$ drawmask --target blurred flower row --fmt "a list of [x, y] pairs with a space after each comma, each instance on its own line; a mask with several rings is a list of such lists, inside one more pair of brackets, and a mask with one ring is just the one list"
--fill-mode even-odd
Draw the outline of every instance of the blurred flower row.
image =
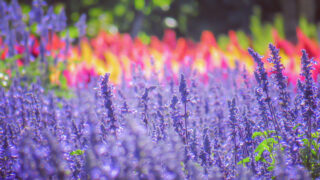
[[[69, 64], [75, 74], [84, 71], [85, 67], [89, 75], [94, 74], [103, 74], [107, 72], [111, 73], [111, 82], [118, 83], [122, 80], [122, 76], [127, 80], [131, 79], [131, 73], [133, 66], [141, 68], [147, 77], [150, 77], [153, 72], [158, 73], [160, 79], [164, 78], [166, 71], [172, 71], [176, 76], [186, 66], [190, 66], [194, 70], [203, 76], [204, 80], [207, 80], [207, 73], [218, 68], [222, 70], [233, 69], [237, 66], [243, 67], [245, 65], [249, 72], [253, 72], [254, 64], [246, 49], [240, 46], [236, 34], [233, 30], [229, 32], [230, 41], [225, 49], [220, 48], [217, 44], [214, 34], [208, 31], [203, 31], [200, 42], [195, 42], [185, 38], [177, 38], [175, 32], [167, 29], [162, 40], [152, 35], [150, 44], [143, 44], [140, 39], [133, 39], [127, 34], [110, 34], [102, 32], [94, 39], [82, 41], [80, 45], [80, 51], [76, 48], [72, 50], [69, 60]], [[286, 68], [284, 72], [292, 83], [296, 81], [299, 75], [300, 69], [300, 60], [301, 54], [300, 49], [306, 49], [310, 56], [317, 58], [320, 56], [319, 46], [317, 42], [309, 38], [298, 28], [297, 30], [298, 44], [293, 44], [286, 40], [279, 37], [276, 30], [273, 31], [274, 43], [280, 50], [280, 54], [282, 58], [282, 62]], [[72, 80], [68, 78], [71, 85], [83, 80], [76, 78]], [[315, 65], [314, 78], [316, 78], [319, 72], [319, 67]], [[76, 65], [72, 62], [79, 60], [84, 64]], [[267, 62], [265, 57], [262, 61]], [[268, 50], [266, 54], [270, 54]]]
[[[47, 81], [59, 86], [65, 83], [70, 87], [83, 86], [90, 82], [92, 78], [109, 72], [111, 82], [118, 83], [122, 80], [131, 80], [133, 69], [140, 69], [148, 78], [155, 72], [160, 80], [165, 78], [165, 72], [173, 72], [176, 76], [182, 71], [184, 67], [189, 66], [195, 71], [202, 75], [204, 82], [208, 79], [208, 72], [218, 69], [228, 75], [227, 70], [245, 66], [249, 72], [253, 72], [254, 64], [246, 49], [252, 46], [257, 46], [257, 40], [248, 36], [244, 37], [234, 31], [229, 31], [229, 40], [224, 48], [217, 44], [214, 33], [207, 31], [203, 31], [200, 41], [196, 42], [186, 38], [177, 37], [174, 31], [166, 30], [162, 39], [154, 36], [150, 36], [150, 42], [146, 44], [139, 38], [132, 39], [129, 34], [109, 33], [102, 31], [95, 37], [90, 39], [86, 39], [86, 16], [82, 15], [75, 25], [78, 29], [78, 38], [72, 40], [68, 34], [65, 14], [63, 9], [56, 13], [53, 7], [48, 7], [44, 0], [34, 0], [31, 10], [28, 14], [23, 14], [17, 1], [13, 0], [10, 5], [0, 0], [1, 26], [1, 37], [0, 41], [1, 53], [1, 73], [9, 77], [21, 70], [20, 74], [26, 74], [26, 67], [32, 64], [37, 64], [35, 69], [41, 69], [36, 75], [48, 76]], [[289, 82], [293, 83], [297, 80], [300, 70], [300, 49], [305, 49], [317, 61], [320, 55], [319, 44], [313, 39], [307, 37], [301, 29], [297, 28], [297, 36], [298, 42], [294, 44], [281, 37], [276, 29], [270, 30], [272, 42], [265, 42], [265, 44], [272, 43], [279, 49], [285, 69], [284, 74], [288, 76]], [[319, 66], [315, 65], [313, 75], [316, 80], [319, 71]], [[247, 40], [247, 47], [242, 45], [243, 38]], [[270, 53], [265, 49], [265, 55]], [[271, 65], [266, 63], [267, 69]], [[15, 67], [15, 61], [17, 65], [20, 69]], [[267, 62], [265, 57], [262, 61]], [[9, 83], [1, 83], [5, 85]]]

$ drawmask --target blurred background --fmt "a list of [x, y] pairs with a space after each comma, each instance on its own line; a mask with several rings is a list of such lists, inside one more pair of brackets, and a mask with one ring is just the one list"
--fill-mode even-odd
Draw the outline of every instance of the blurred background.
[[[203, 30], [209, 30], [218, 36], [218, 41], [222, 42], [226, 40], [228, 30], [237, 30], [238, 34], [254, 35], [255, 31], [266, 29], [276, 28], [281, 36], [293, 42], [296, 42], [296, 27], [300, 26], [305, 33], [313, 38], [317, 38], [318, 34], [317, 22], [320, 20], [320, 1], [312, 0], [47, 0], [48, 5], [54, 5], [57, 11], [63, 8], [65, 9], [68, 17], [69, 24], [75, 23], [83, 12], [87, 14], [88, 30], [88, 35], [92, 37], [96, 35], [101, 29], [111, 32], [129, 33], [133, 37], [138, 36], [147, 43], [149, 35], [155, 35], [161, 37], [166, 29], [170, 28], [174, 30], [178, 36], [188, 37], [194, 40], [198, 40]], [[19, 0], [20, 3], [24, 4], [23, 9], [25, 12], [29, 11], [32, 0]], [[70, 31], [72, 32], [72, 26]]]
[[[158, 71], [169, 64], [175, 73], [179, 74], [179, 68], [185, 65], [191, 65], [200, 72], [204, 73], [217, 67], [226, 68], [236, 68], [238, 60], [244, 62], [252, 73], [254, 64], [246, 49], [250, 47], [260, 54], [267, 55], [269, 42], [273, 44], [280, 49], [280, 54], [283, 59], [283, 63], [292, 73], [293, 82], [299, 77], [301, 49], [305, 49], [311, 57], [320, 58], [320, 52], [319, 40], [320, 34], [320, 1], [312, 0], [0, 0], [0, 17], [2, 21], [0, 29], [0, 46], [3, 41], [3, 47], [0, 51], [1, 58], [7, 61], [0, 61], [0, 72], [8, 71], [8, 77], [13, 76], [10, 70], [21, 73], [30, 71], [30, 81], [35, 82], [36, 78], [41, 76], [46, 85], [55, 82], [54, 87], [67, 89], [67, 84], [72, 86], [82, 82], [88, 83], [92, 77], [110, 72], [113, 82], [120, 82], [123, 72], [128, 72], [125, 78], [130, 79], [131, 66], [132, 62], [145, 67], [150, 75], [152, 71], [152, 60], [156, 59]], [[30, 62], [30, 70], [16, 68], [16, 60], [20, 61], [20, 67]], [[319, 64], [316, 72], [320, 72]], [[3, 1], [9, 2], [8, 7]], [[19, 3], [23, 12], [21, 15]]]

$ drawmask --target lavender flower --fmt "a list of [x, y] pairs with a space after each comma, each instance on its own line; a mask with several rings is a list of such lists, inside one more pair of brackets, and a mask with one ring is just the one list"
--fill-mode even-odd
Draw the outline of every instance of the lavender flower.
[[181, 74], [180, 80], [179, 91], [181, 94], [181, 99], [182, 103], [186, 104], [188, 100], [188, 97], [189, 93], [187, 89], [186, 81], [183, 74]]
[[59, 32], [64, 30], [67, 26], [67, 19], [64, 9], [62, 9], [60, 13], [57, 16], [55, 24], [55, 31]]
[[237, 129], [238, 124], [237, 123], [237, 116], [236, 118], [237, 112], [239, 110], [237, 110], [235, 102], [235, 101], [234, 97], [231, 101], [228, 101], [229, 114], [229, 118], [230, 122], [229, 121], [231, 128], [231, 140], [233, 144], [233, 156], [234, 162], [233, 167], [233, 171], [235, 171], [235, 167], [238, 161], [238, 149], [237, 134], [238, 134], [236, 129]]
[[[307, 52], [304, 50], [302, 50], [302, 54], [301, 61], [302, 71], [301, 75], [305, 78], [303, 85], [302, 83], [300, 84], [302, 92], [303, 97], [301, 107], [302, 105], [301, 111], [302, 109], [303, 120], [305, 124], [305, 133], [309, 142], [313, 141], [312, 140], [311, 138], [312, 138], [311, 134], [312, 134], [314, 128], [319, 127], [319, 124], [317, 127], [315, 120], [314, 122], [315, 110], [317, 107], [314, 96], [314, 82], [312, 78], [313, 60], [314, 59], [309, 59], [308, 56]], [[310, 162], [311, 154], [311, 150], [312, 149], [308, 148], [307, 163], [308, 165]]]
[[269, 46], [270, 52], [271, 50], [272, 57], [268, 58], [268, 60], [269, 62], [274, 64], [273, 70], [274, 72], [274, 77], [277, 83], [277, 87], [279, 88], [280, 92], [279, 96], [280, 104], [282, 107], [286, 109], [288, 106], [290, 102], [290, 98], [288, 93], [287, 90], [287, 79], [283, 74], [283, 72], [282, 72], [284, 68], [283, 63], [282, 65], [280, 61], [281, 57], [279, 55], [279, 49], [275, 49], [277, 48], [271, 44]]
[[118, 125], [117, 120], [115, 116], [115, 113], [112, 98], [112, 89], [110, 85], [109, 84], [109, 78], [110, 74], [107, 73], [102, 79], [101, 82], [100, 87], [101, 85], [101, 93], [104, 99], [104, 103], [105, 107], [108, 111], [108, 117], [109, 119], [108, 124], [110, 128], [113, 132], [114, 133], [116, 133], [117, 128], [118, 130]]
[[264, 67], [264, 64], [261, 59], [262, 57], [252, 49], [249, 48], [248, 50], [249, 54], [253, 57], [254, 61], [257, 63], [257, 67], [255, 71], [255, 76], [257, 81], [259, 85], [263, 90], [264, 92], [268, 93], [268, 87], [269, 83], [267, 77], [267, 73]]
[[47, 6], [46, 2], [43, 0], [33, 0], [32, 7], [32, 8], [29, 14], [30, 20], [29, 19], [30, 24], [35, 23], [36, 23], [40, 24], [44, 15], [43, 7]]
[[0, 35], [3, 36], [8, 32], [9, 28], [9, 23], [8, 10], [9, 8], [5, 1], [1, 0], [0, 3], [0, 19], [2, 23], [0, 23]]
[[143, 112], [143, 122], [144, 122], [146, 127], [148, 127], [148, 104], [149, 96], [149, 92], [155, 89], [156, 87], [154, 86], [152, 86], [148, 88], [145, 88], [145, 91], [141, 99], [142, 99], [142, 103], [144, 108], [142, 109], [144, 109]]
[[179, 89], [179, 91], [181, 95], [181, 100], [184, 105], [184, 115], [183, 115], [185, 122], [184, 121], [185, 125], [185, 141], [187, 145], [188, 142], [188, 126], [187, 121], [188, 117], [187, 106], [188, 97], [189, 93], [187, 89], [187, 86], [186, 81], [183, 74], [181, 74]]
[[253, 57], [254, 61], [257, 63], [257, 67], [254, 73], [255, 75], [255, 77], [260, 87], [263, 91], [265, 93], [265, 97], [264, 99], [268, 106], [269, 112], [270, 110], [271, 119], [273, 123], [275, 130], [276, 128], [277, 133], [281, 131], [281, 129], [279, 123], [278, 123], [274, 108], [271, 102], [271, 99], [269, 89], [269, 85], [267, 73], [264, 67], [264, 63], [263, 63], [260, 55], [249, 48], [248, 50], [249, 54]]

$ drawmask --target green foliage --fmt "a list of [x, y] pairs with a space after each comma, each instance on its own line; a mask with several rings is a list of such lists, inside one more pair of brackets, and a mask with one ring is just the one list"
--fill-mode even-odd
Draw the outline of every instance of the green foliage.
[[[255, 161], [259, 161], [268, 164], [267, 171], [273, 171], [275, 167], [276, 161], [276, 151], [280, 148], [281, 152], [285, 149], [279, 144], [278, 140], [282, 138], [274, 135], [276, 131], [272, 130], [260, 132], [254, 132], [252, 136], [253, 140], [254, 139], [259, 137], [262, 138], [262, 142], [256, 147], [254, 152], [255, 153]], [[320, 177], [320, 151], [319, 153], [320, 147], [320, 132], [313, 132], [312, 135], [311, 143], [308, 138], [302, 138], [303, 147], [300, 151], [300, 156], [302, 163], [309, 171], [313, 179]], [[246, 157], [237, 163], [238, 165], [242, 165], [245, 167], [247, 163], [251, 161], [250, 157]], [[298, 124], [292, 128], [295, 130], [302, 125]], [[305, 136], [306, 135], [297, 135], [298, 138]], [[267, 152], [267, 156], [265, 158], [264, 153]]]
[[72, 26], [69, 26], [67, 29], [61, 32], [61, 36], [65, 37], [68, 31], [69, 35], [69, 37], [73, 39], [78, 38], [79, 34], [78, 36], [78, 31], [76, 27]]
[[172, 0], [152, 0], [153, 4], [158, 7], [161, 7], [170, 6], [170, 5], [172, 2]]
[[316, 25], [309, 23], [305, 17], [301, 17], [299, 20], [299, 26], [304, 34], [305, 34], [310, 38], [312, 38], [317, 40], [318, 38], [317, 32], [317, 28]]
[[148, 4], [147, 5], [145, 0], [134, 0], [134, 6], [136, 10], [143, 11], [146, 15], [150, 14], [152, 10], [158, 7], [162, 8], [163, 9], [167, 9], [170, 5], [172, 2], [172, 0], [152, 0], [152, 3]]
[[188, 175], [188, 171], [186, 167], [186, 163], [185, 165], [183, 161], [180, 162], [181, 168], [181, 170], [187, 175]]
[[142, 42], [143, 43], [147, 45], [148, 44], [149, 44], [151, 39], [150, 36], [149, 36], [144, 32], [140, 32], [138, 35], [139, 38]]
[[244, 165], [242, 166], [246, 167], [246, 163], [249, 163], [250, 161], [250, 157], [247, 157], [243, 159], [236, 164], [239, 165]]
[[272, 28], [271, 24], [262, 24], [261, 19], [261, 12], [259, 8], [255, 7], [254, 9], [254, 13], [251, 17], [250, 24], [250, 29], [252, 34], [253, 42], [252, 40], [253, 45], [253, 49], [254, 49], [260, 54], [265, 54], [265, 53], [268, 48], [268, 44], [271, 42], [273, 42], [272, 34], [271, 32]]
[[143, 10], [143, 9], [145, 6], [145, 0], [134, 0], [134, 5], [137, 10]]
[[268, 138], [271, 134], [275, 133], [275, 130], [266, 130], [268, 131], [258, 132], [254, 132], [252, 136], [253, 140], [254, 139], [258, 137]]
[[84, 154], [84, 150], [78, 149], [69, 153], [71, 154], [69, 155], [76, 156], [83, 155]]
[[4, 60], [0, 60], [0, 85], [5, 88], [10, 87], [12, 82], [12, 76], [17, 76], [15, 75], [20, 74], [26, 72], [20, 67], [18, 67], [16, 61], [22, 57], [21, 55], [15, 55], [15, 56], [8, 58], [7, 58]]
[[[256, 153], [255, 157], [255, 161], [259, 161], [267, 164], [268, 165], [267, 170], [269, 171], [273, 171], [275, 166], [276, 160], [276, 145], [280, 143], [275, 139], [280, 139], [281, 137], [274, 136], [275, 132], [274, 130], [266, 130], [268, 131], [258, 132], [254, 132], [252, 136], [253, 140], [254, 139], [259, 137], [262, 138], [262, 142], [257, 146], [254, 152], [255, 153]], [[250, 157], [246, 157], [237, 163], [238, 165], [242, 165], [245, 167], [247, 166], [245, 165], [251, 161]], [[266, 160], [266, 157], [264, 155], [264, 152], [269, 152], [267, 153], [268, 155]], [[284, 149], [280, 147], [281, 151], [282, 150]]]
[[66, 68], [63, 62], [54, 63], [54, 57], [47, 57], [47, 65], [40, 62], [39, 58], [35, 60], [21, 66], [18, 66], [16, 62], [24, 57], [21, 53], [10, 58], [6, 58], [5, 60], [0, 60], [0, 85], [6, 89], [11, 86], [13, 79], [17, 77], [21, 77], [21, 86], [27, 86], [40, 80], [42, 85], [47, 92], [54, 91], [56, 95], [60, 97], [71, 98], [73, 95], [72, 91], [68, 87], [66, 78], [61, 72], [59, 75], [59, 84], [53, 84], [50, 80], [50, 76], [53, 72], [51, 70], [63, 72]]
[[220, 48], [224, 50], [228, 49], [227, 48], [228, 43], [229, 45], [230, 40], [228, 36], [224, 35], [220, 35], [219, 37], [218, 35], [218, 39], [217, 42]]
[[127, 7], [125, 5], [121, 4], [117, 4], [114, 9], [114, 14], [117, 16], [122, 16], [126, 13], [126, 9]]
[[54, 7], [54, 11], [57, 15], [58, 14], [63, 10], [64, 10], [64, 6], [63, 3], [59, 3], [55, 5]]
[[82, 0], [83, 5], [88, 6], [93, 5], [99, 1], [97, 0]]
[[[73, 93], [69, 88], [67, 84], [67, 80], [65, 76], [64, 76], [62, 72], [66, 69], [65, 63], [63, 62], [58, 62], [56, 65], [54, 62], [54, 58], [50, 56], [51, 57], [47, 57], [48, 65], [46, 72], [42, 72], [43, 76], [42, 81], [49, 91], [50, 90], [54, 91], [56, 96], [61, 97], [69, 98], [73, 97]], [[50, 83], [49, 75], [55, 72], [50, 72], [49, 68], [50, 69], [53, 69], [60, 72], [58, 79], [59, 79], [59, 84], [55, 84], [51, 82]], [[28, 76], [34, 76], [32, 74]], [[39, 64], [38, 67], [40, 66]]]
[[[261, 137], [263, 140], [256, 148], [254, 152], [255, 154], [256, 152], [255, 161], [259, 161], [268, 164], [268, 166], [267, 170], [269, 171], [273, 171], [276, 161], [276, 145], [279, 144], [278, 140], [275, 139], [280, 139], [282, 138], [278, 136], [274, 136], [275, 132], [274, 130], [266, 130], [268, 131], [258, 132], [254, 132], [252, 136], [252, 138], [254, 138]], [[268, 152], [268, 159], [265, 159], [267, 158], [263, 156], [264, 152]], [[280, 145], [280, 150], [283, 150], [283, 147], [282, 149]]]
[[[87, 33], [89, 37], [94, 37], [102, 30], [112, 33], [123, 32], [129, 33], [136, 22], [136, 16], [141, 12], [145, 15], [139, 32], [150, 34], [162, 35], [164, 29], [168, 28], [163, 22], [166, 17], [171, 17], [175, 19], [178, 25], [177, 27], [182, 34], [186, 35], [189, 30], [188, 27], [188, 18], [195, 15], [197, 12], [197, 4], [199, 3], [194, 0], [179, 2], [172, 0], [120, 0], [114, 1], [92, 0], [69, 0], [71, 1], [60, 2], [60, 1], [52, 3], [55, 13], [60, 12], [62, 8], [67, 10], [67, 15], [71, 25], [77, 22], [81, 14], [84, 13], [88, 14], [87, 23]], [[68, 30], [71, 38], [78, 38], [78, 33], [73, 26], [69, 26]], [[30, 4], [24, 4], [23, 6], [24, 12], [29, 12], [31, 8]], [[36, 25], [34, 25], [31, 32], [36, 32]], [[174, 2], [175, 4], [175, 10], [171, 9]], [[160, 26], [154, 29], [155, 25], [159, 25]], [[61, 34], [65, 35], [66, 31]], [[23, 16], [27, 18], [29, 16]]]
[[279, 14], [278, 13], [275, 17], [274, 22], [274, 26], [278, 33], [281, 38], [285, 38], [285, 30], [283, 17]]
[[240, 48], [246, 49], [248, 48], [250, 44], [248, 43], [250, 42], [247, 35], [246, 34], [246, 33], [240, 30], [236, 32], [236, 34], [238, 39], [239, 45], [242, 47]]
[[103, 10], [100, 8], [93, 8], [89, 10], [89, 16], [93, 18], [98, 18], [102, 13], [103, 15]]
[[302, 161], [302, 163], [309, 171], [312, 177], [312, 178], [316, 178], [320, 177], [320, 152], [319, 154], [320, 146], [320, 142], [319, 144], [320, 138], [320, 133], [318, 132], [314, 132], [316, 133], [312, 133], [311, 142], [306, 138], [302, 139], [303, 143], [303, 147], [300, 151], [300, 157]]
[[79, 20], [80, 16], [79, 12], [72, 12], [71, 15], [71, 19], [73, 22], [77, 22]]
[[295, 130], [302, 125], [299, 123], [293, 127], [293, 130]]
[[26, 14], [30, 12], [31, 11], [31, 7], [27, 5], [21, 5], [21, 9], [23, 14]]

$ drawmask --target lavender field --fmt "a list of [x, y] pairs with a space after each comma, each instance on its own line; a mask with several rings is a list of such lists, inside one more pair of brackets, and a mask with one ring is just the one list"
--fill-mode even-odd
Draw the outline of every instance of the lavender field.
[[[85, 41], [85, 15], [77, 24], [79, 35], [78, 42], [65, 35], [60, 40], [65, 43], [62, 49], [54, 49], [53, 34], [62, 32], [66, 27], [66, 18], [63, 11], [59, 13], [51, 12], [44, 1], [34, 1], [27, 21], [17, 1], [13, 0], [10, 4], [0, 0], [1, 55], [5, 58], [0, 59], [0, 121], [0, 179], [82, 179], [254, 179], [318, 179], [320, 175], [320, 81], [315, 76], [316, 61], [303, 48], [299, 52], [301, 62], [297, 80], [289, 83], [277, 46], [270, 44], [266, 58], [262, 58], [254, 49], [249, 48], [247, 52], [255, 65], [236, 63], [233, 68], [215, 68], [202, 73], [194, 69], [192, 65], [181, 65], [178, 74], [169, 66], [164, 66], [161, 72], [153, 70], [149, 76], [145, 74], [147, 66], [131, 63], [130, 79], [122, 77], [122, 81], [115, 82], [111, 80], [112, 73], [96, 74], [87, 77], [85, 69], [79, 73], [86, 79], [76, 86], [68, 86], [69, 75], [61, 73], [58, 78], [58, 84], [52, 79], [57, 69], [66, 72], [71, 69], [68, 65], [72, 48], [84, 51], [80, 46], [80, 41]], [[156, 63], [151, 55], [151, 69], [156, 69]], [[31, 26], [37, 26], [36, 31], [32, 33]]]

